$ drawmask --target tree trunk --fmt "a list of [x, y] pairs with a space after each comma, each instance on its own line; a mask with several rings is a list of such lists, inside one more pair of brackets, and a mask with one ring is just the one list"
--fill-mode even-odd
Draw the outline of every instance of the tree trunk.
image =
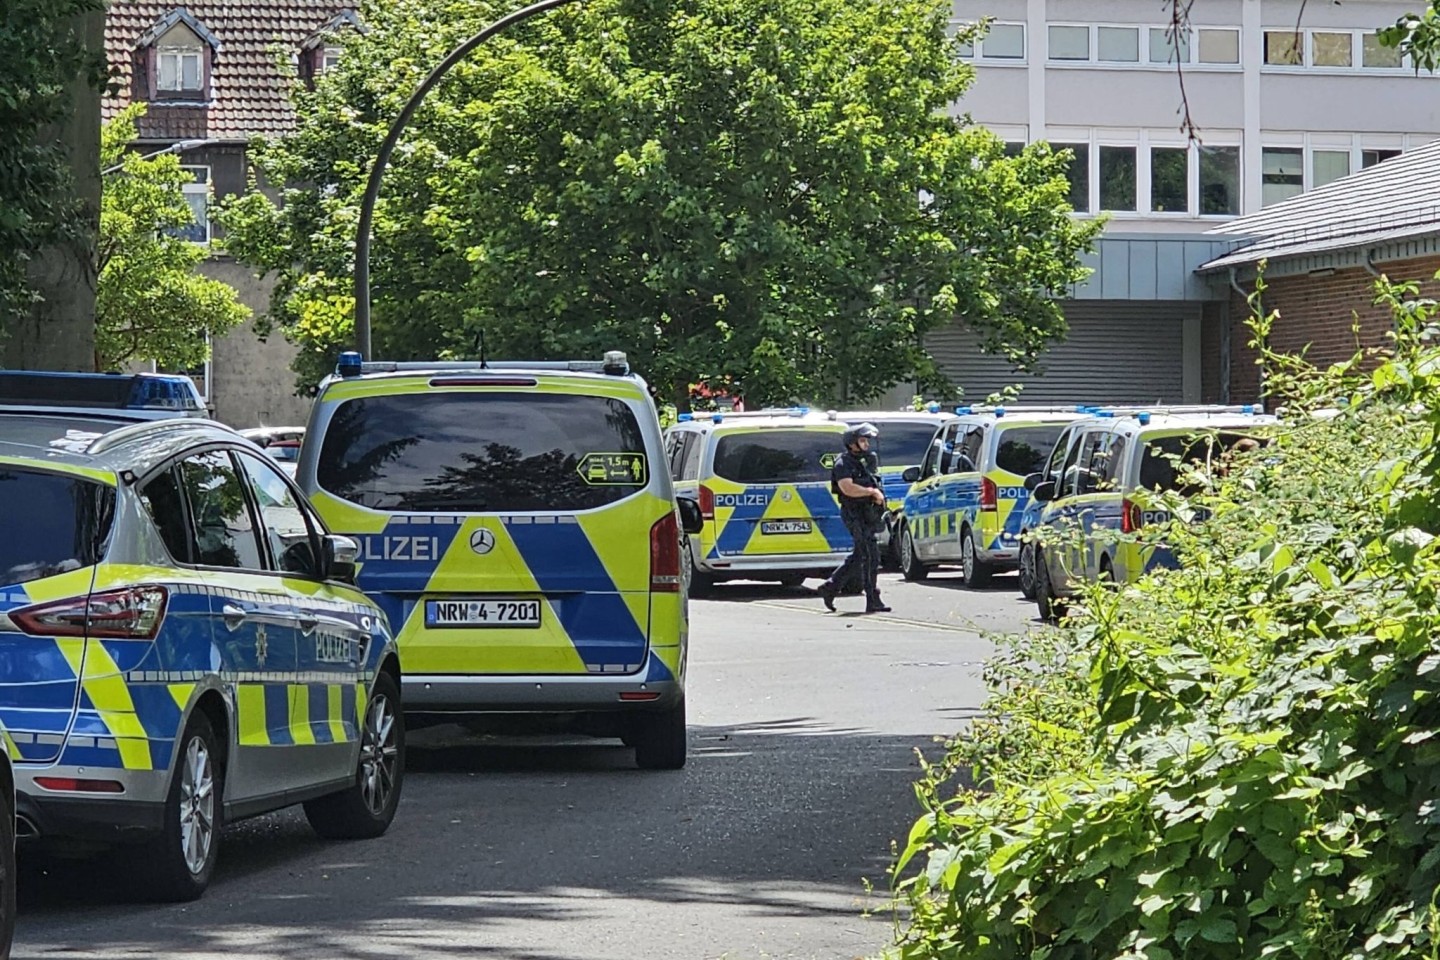
[[[70, 97], [75, 109], [67, 119], [41, 135], [44, 139], [62, 144], [73, 174], [73, 188], [83, 210], [71, 236], [36, 254], [29, 266], [30, 281], [42, 300], [33, 305], [28, 314], [11, 323], [3, 347], [4, 367], [77, 371], [95, 369], [95, 319], [97, 272], [95, 250], [98, 235], [101, 182], [99, 169], [101, 93], [82, 72], [71, 82]], [[90, 53], [98, 55], [104, 52], [104, 11], [100, 10], [77, 17], [76, 30]]]

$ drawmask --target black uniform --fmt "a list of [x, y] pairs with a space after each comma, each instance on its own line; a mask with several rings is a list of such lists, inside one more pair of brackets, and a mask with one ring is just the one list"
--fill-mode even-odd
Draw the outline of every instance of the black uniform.
[[832, 490], [839, 498], [842, 521], [851, 535], [854, 545], [851, 553], [840, 567], [835, 570], [827, 581], [827, 585], [837, 591], [842, 591], [853, 578], [858, 578], [870, 607], [880, 603], [877, 581], [880, 564], [880, 552], [877, 540], [883, 524], [883, 507], [869, 498], [849, 497], [840, 491], [839, 480], [848, 478], [858, 485], [870, 489], [881, 489], [881, 482], [877, 472], [877, 459], [874, 454], [857, 454], [847, 450], [836, 462], [832, 470]]

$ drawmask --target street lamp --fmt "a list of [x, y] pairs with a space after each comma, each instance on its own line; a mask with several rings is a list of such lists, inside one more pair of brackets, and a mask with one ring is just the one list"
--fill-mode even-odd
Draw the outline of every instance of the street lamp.
[[361, 207], [357, 236], [354, 281], [356, 347], [363, 357], [370, 358], [371, 334], [369, 275], [370, 238], [374, 212], [383, 174], [401, 134], [425, 96], [456, 64], [487, 39], [515, 24], [576, 0], [540, 0], [498, 20], [454, 49], [426, 78], [411, 96], [398, 116], [382, 144], [370, 172]]
[[[138, 159], [145, 160], [152, 159], [159, 156], [185, 152], [222, 142], [216, 139], [192, 139], [177, 141], [162, 149], [142, 155]], [[100, 170], [102, 176], [115, 172], [123, 168], [124, 162]]]

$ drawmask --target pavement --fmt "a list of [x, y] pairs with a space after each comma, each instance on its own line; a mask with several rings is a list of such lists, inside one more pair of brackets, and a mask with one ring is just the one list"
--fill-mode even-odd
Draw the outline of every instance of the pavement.
[[892, 615], [862, 616], [862, 598], [840, 598], [838, 613], [828, 614], [810, 590], [746, 584], [721, 585], [714, 599], [694, 603], [688, 685], [691, 760], [683, 771], [657, 773], [635, 770], [631, 751], [605, 740], [481, 738], [452, 725], [415, 732], [401, 808], [390, 832], [380, 840], [330, 844], [317, 838], [296, 809], [227, 827], [216, 879], [203, 900], [184, 906], [138, 902], [127, 887], [124, 855], [83, 862], [23, 860], [15, 959], [245, 958], [255, 960], [506, 958], [510, 960], [812, 960], [863, 957], [891, 942], [895, 920], [886, 907], [886, 868], [918, 813], [911, 785], [918, 772], [916, 750], [938, 756], [936, 739], [959, 729], [982, 702], [981, 665], [992, 649], [986, 633], [1030, 629], [1035, 613], [1008, 575], [975, 592], [946, 571], [919, 585], [886, 574], [883, 587]]

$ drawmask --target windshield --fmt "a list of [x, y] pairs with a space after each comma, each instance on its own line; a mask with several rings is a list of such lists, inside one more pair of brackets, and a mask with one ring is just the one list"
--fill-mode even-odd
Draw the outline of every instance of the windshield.
[[1187, 463], [1203, 469], [1209, 467], [1215, 458], [1241, 441], [1249, 438], [1239, 432], [1195, 435], [1175, 435], [1146, 439], [1146, 446], [1140, 469], [1139, 488], [1149, 490], [1190, 492], [1183, 482], [1185, 468], [1181, 465]]
[[621, 500], [648, 485], [650, 466], [639, 421], [625, 401], [595, 396], [501, 392], [469, 393], [435, 391], [349, 400], [340, 404], [326, 430], [318, 460], [317, 477], [320, 487], [337, 496], [372, 509], [459, 512], [585, 510]]
[[721, 478], [742, 484], [770, 484], [827, 481], [831, 473], [826, 464], [843, 450], [839, 430], [766, 429], [749, 432], [722, 435], [715, 446], [713, 473]]
[[1065, 422], [1041, 425], [1010, 428], [1001, 433], [996, 455], [996, 467], [1023, 477], [1042, 470], [1059, 437], [1066, 427]]
[[67, 474], [0, 466], [0, 527], [6, 534], [0, 538], [0, 584], [19, 584], [97, 564], [110, 532], [114, 509], [114, 490], [109, 486]]
[[877, 452], [880, 465], [884, 467], [899, 467], [918, 466], [924, 462], [938, 427], [938, 422], [894, 422], [878, 424], [879, 436], [872, 444], [872, 450]]

